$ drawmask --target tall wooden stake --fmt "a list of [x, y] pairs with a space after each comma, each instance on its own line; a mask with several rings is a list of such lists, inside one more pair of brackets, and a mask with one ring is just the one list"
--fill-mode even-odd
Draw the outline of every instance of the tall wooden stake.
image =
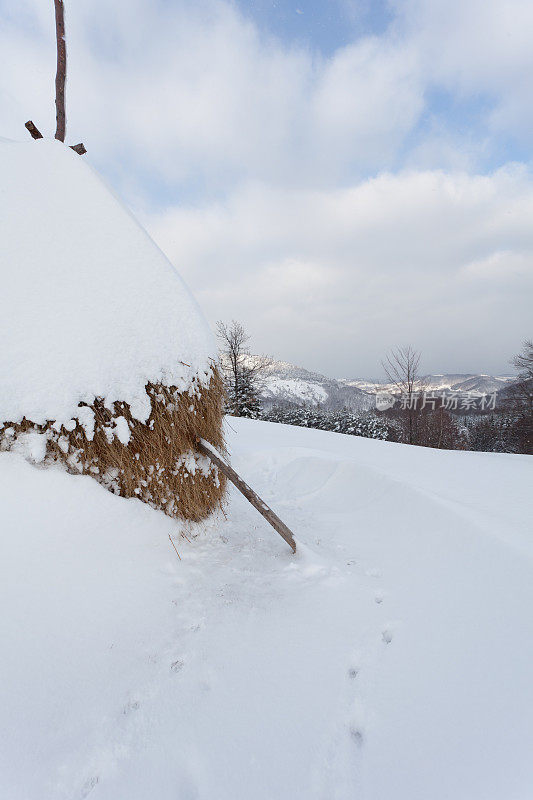
[[66, 65], [66, 49], [63, 0], [54, 0], [55, 10], [57, 51], [57, 67], [55, 84], [56, 92], [56, 129], [55, 138], [63, 142], [65, 141], [66, 124], [65, 101]]

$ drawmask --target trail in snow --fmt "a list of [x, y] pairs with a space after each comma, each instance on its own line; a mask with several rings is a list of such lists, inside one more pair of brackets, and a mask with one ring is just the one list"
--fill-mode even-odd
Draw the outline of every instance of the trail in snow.
[[120, 500], [87, 479], [31, 468], [14, 455], [0, 455], [4, 540], [2, 608], [11, 608], [3, 629], [4, 654], [0, 692], [5, 721], [0, 786], [9, 800], [89, 797], [93, 800], [197, 799], [362, 800], [527, 800], [533, 783], [531, 707], [533, 567], [529, 537], [532, 465], [529, 458], [438, 452], [265, 423], [231, 419], [228, 430], [234, 466], [296, 533], [300, 546], [297, 557], [238, 493], [232, 494], [228, 515], [192, 541], [178, 540], [179, 562], [166, 537], [177, 532], [173, 523], [135, 501]]

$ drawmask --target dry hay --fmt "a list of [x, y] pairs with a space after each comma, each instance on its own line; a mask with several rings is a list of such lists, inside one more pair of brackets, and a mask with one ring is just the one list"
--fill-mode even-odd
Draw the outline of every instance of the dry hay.
[[132, 417], [128, 403], [116, 402], [108, 408], [100, 397], [91, 404], [80, 404], [79, 418], [66, 425], [58, 425], [52, 421], [40, 426], [24, 418], [21, 423], [0, 423], [0, 450], [16, 450], [23, 442], [25, 433], [44, 434], [46, 449], [41, 462], [62, 462], [70, 473], [89, 474], [113, 492], [127, 498], [136, 497], [174, 518], [198, 521], [204, 519], [222, 504], [225, 490], [225, 478], [207, 458], [196, 452], [195, 441], [199, 436], [223, 451], [222, 415], [223, 385], [218, 369], [213, 366], [211, 379], [206, 389], [195, 378], [189, 390], [181, 393], [176, 387], [147, 383], [146, 390], [151, 402], [151, 413], [145, 424]]

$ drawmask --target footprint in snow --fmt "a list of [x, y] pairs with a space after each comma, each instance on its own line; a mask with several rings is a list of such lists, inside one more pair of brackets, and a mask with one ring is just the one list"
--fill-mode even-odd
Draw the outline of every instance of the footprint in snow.
[[83, 786], [81, 792], [80, 796], [82, 799], [87, 797], [99, 782], [99, 776], [93, 776], [86, 781]]
[[374, 599], [375, 599], [376, 604], [382, 604], [384, 599], [384, 595], [382, 591], [378, 591], [380, 592], [377, 592]]
[[368, 569], [364, 572], [367, 577], [376, 578], [380, 578], [381, 574], [380, 570], [375, 568], [370, 568], [372, 569]]
[[391, 629], [390, 628], [386, 628], [382, 633], [382, 639], [384, 643], [389, 644], [392, 642], [393, 637], [393, 633]]
[[356, 745], [357, 747], [361, 748], [364, 743], [364, 736], [362, 732], [359, 728], [351, 727], [350, 730], [350, 736], [352, 740]]
[[176, 672], [180, 672], [184, 665], [184, 660], [178, 659], [172, 663], [170, 667], [171, 671]]
[[353, 667], [348, 670], [348, 676], [352, 681], [356, 678], [359, 673], [359, 667]]
[[133, 712], [139, 709], [140, 705], [139, 701], [133, 701], [126, 704], [123, 709], [123, 713], [124, 715], [128, 715]]

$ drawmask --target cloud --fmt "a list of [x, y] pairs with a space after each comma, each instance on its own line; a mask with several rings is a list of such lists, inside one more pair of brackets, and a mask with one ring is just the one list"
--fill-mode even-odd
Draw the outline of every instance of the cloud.
[[[212, 319], [236, 317], [250, 327], [259, 348], [330, 373], [374, 374], [386, 347], [408, 341], [424, 349], [428, 370], [502, 370], [524, 336], [531, 335], [527, 292], [532, 288], [531, 177], [526, 165], [506, 165], [515, 142], [528, 143], [533, 118], [526, 79], [533, 66], [528, 33], [533, 23], [533, 7], [528, 0], [394, 0], [380, 35], [361, 35], [327, 57], [308, 46], [287, 44], [264, 32], [233, 3], [220, 0], [67, 0], [68, 80], [68, 140], [86, 142], [89, 159], [148, 222], [155, 237], [176, 262]], [[0, 135], [24, 139], [24, 122], [30, 117], [47, 133], [54, 131], [53, 81], [56, 66], [53, 15], [41, 0], [0, 1], [2, 69], [0, 76]]]
[[529, 140], [533, 114], [529, 97], [528, 77], [533, 69], [533, 52], [530, 34], [533, 27], [533, 4], [526, 0], [401, 0], [393, 3], [397, 13], [395, 24], [397, 35], [417, 52], [428, 83], [445, 88], [460, 98], [468, 98], [475, 101], [481, 94], [487, 102], [485, 121], [493, 134], [502, 133]]
[[[402, 47], [368, 36], [327, 59], [302, 47], [288, 47], [262, 33], [231, 4], [217, 0], [144, 3], [139, 0], [78, 0], [67, 5], [69, 61], [68, 105], [70, 133], [76, 140], [82, 138], [99, 164], [135, 164], [173, 184], [201, 180], [217, 192], [246, 176], [277, 183], [332, 184], [349, 169], [354, 176], [389, 161], [422, 108], [422, 93], [412, 54]], [[9, 107], [0, 119], [6, 135], [21, 136], [28, 113], [39, 118], [41, 126], [53, 131], [53, 103], [54, 45], [51, 15], [46, 19], [37, 0], [24, 0], [21, 14], [6, 25], [0, 43], [10, 68], [0, 81], [5, 91], [12, 87]], [[40, 27], [29, 36], [25, 24], [34, 12]]]
[[533, 183], [526, 169], [512, 166], [484, 176], [435, 171], [383, 174], [349, 189], [318, 191], [286, 190], [255, 184], [240, 188], [230, 199], [201, 209], [176, 209], [151, 218], [149, 228], [189, 282], [213, 322], [219, 316], [239, 318], [250, 331], [259, 348], [332, 374], [376, 374], [381, 356], [390, 346], [410, 342], [422, 349], [429, 369], [506, 371], [508, 359], [524, 336], [530, 320], [529, 298], [533, 289]]
[[[403, 158], [427, 167], [457, 163], [466, 139], [452, 130], [442, 135], [448, 121], [431, 106], [431, 93], [436, 87], [464, 103], [479, 104], [476, 134], [527, 137], [532, 123], [526, 76], [533, 67], [533, 57], [527, 33], [533, 25], [533, 5], [524, 0], [396, 0], [391, 22], [379, 36], [362, 35], [327, 58], [303, 45], [291, 46], [261, 31], [231, 3], [220, 0], [155, 0], [151, 4], [141, 0], [72, 0], [66, 3], [69, 56], [68, 108], [69, 136], [87, 141], [92, 158], [128, 191], [160, 196], [162, 188], [200, 195], [225, 192], [242, 180], [256, 179], [280, 185], [329, 187], [363, 178], [377, 171], [397, 168]], [[53, 83], [55, 64], [53, 14], [40, 0], [20, 0], [16, 7], [0, 0], [0, 42], [4, 66], [0, 80], [0, 123], [4, 136], [21, 136], [27, 116], [36, 116], [44, 130], [54, 130]], [[476, 148], [469, 142], [469, 163], [475, 168]]]

